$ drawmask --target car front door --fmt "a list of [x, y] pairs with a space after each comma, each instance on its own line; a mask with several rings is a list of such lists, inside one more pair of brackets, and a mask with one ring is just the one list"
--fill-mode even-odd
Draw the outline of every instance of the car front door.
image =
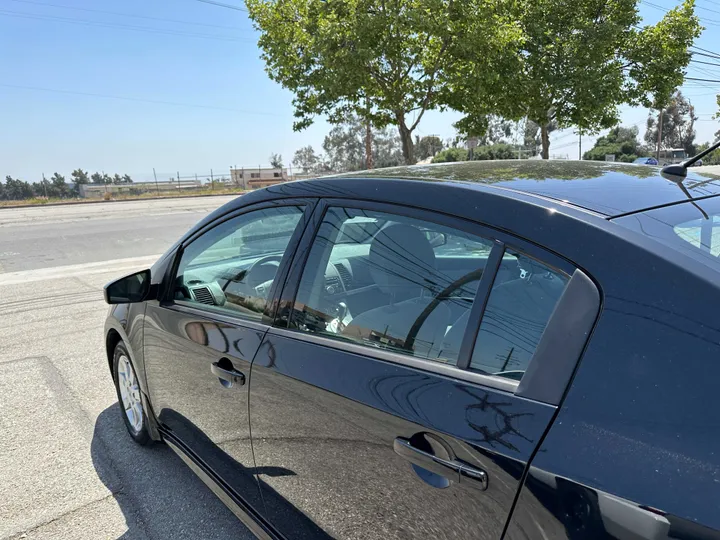
[[151, 402], [165, 439], [183, 450], [197, 463], [212, 470], [253, 507], [262, 508], [256, 481], [253, 476], [253, 463], [247, 411], [250, 365], [268, 327], [263, 312], [274, 291], [274, 286], [286, 270], [287, 262], [302, 232], [311, 203], [307, 201], [285, 201], [268, 205], [255, 205], [234, 215], [223, 217], [181, 246], [166, 280], [166, 297], [159, 301], [148, 302], [144, 332], [144, 356]]
[[[250, 411], [257, 474], [270, 520], [285, 537], [388, 538], [501, 538], [524, 469], [555, 413], [555, 405], [581, 351], [573, 343], [585, 340], [589, 317], [568, 325], [561, 321], [572, 300], [597, 311], [595, 300], [578, 297], [578, 285], [595, 287], [574, 267], [522, 241], [465, 221], [416, 210], [371, 203], [327, 201], [316, 208], [317, 227], [308, 227], [296, 255], [281, 299], [274, 327], [266, 334], [253, 364]], [[554, 361], [558, 376], [544, 395], [538, 392], [538, 362], [548, 369]], [[557, 324], [565, 324], [566, 354], [548, 354], [548, 340], [557, 339]], [[450, 252], [437, 238], [453, 238], [454, 248]], [[264, 473], [277, 467], [287, 471], [283, 476]]]

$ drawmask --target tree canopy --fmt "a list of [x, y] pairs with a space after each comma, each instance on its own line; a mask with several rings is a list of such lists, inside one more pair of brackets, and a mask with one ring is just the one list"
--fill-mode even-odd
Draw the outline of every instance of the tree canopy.
[[383, 0], [247, 0], [246, 4], [251, 18], [261, 34], [259, 44], [269, 77], [294, 93], [295, 129], [303, 129], [312, 123], [316, 115], [327, 115], [331, 123], [339, 123], [350, 113], [380, 129], [392, 124], [398, 127], [405, 163], [412, 163], [414, 159], [412, 134], [426, 111], [444, 107], [448, 101], [448, 76], [458, 56], [466, 56], [469, 48], [487, 60], [497, 56], [507, 41], [506, 34], [512, 31], [500, 2], [436, 0], [414, 0], [410, 2], [390, 2]]
[[488, 128], [488, 115], [492, 113], [516, 120], [525, 117], [539, 125], [543, 158], [549, 155], [549, 127], [554, 121], [559, 128], [574, 126], [589, 132], [615, 125], [618, 120], [618, 106], [625, 103], [654, 107], [666, 104], [675, 90], [682, 82], [690, 57], [689, 47], [702, 30], [695, 14], [693, 0], [688, 0], [670, 11], [656, 25], [641, 27], [636, 0], [527, 0], [506, 5], [508, 12], [516, 25], [517, 33], [505, 49], [507, 53], [500, 63], [490, 66], [481, 53], [472, 53], [457, 63], [449, 75], [454, 84], [449, 105], [467, 115], [458, 124], [464, 133], [482, 133]]
[[642, 146], [638, 140], [638, 128], [635, 126], [629, 128], [619, 126], [614, 128], [605, 136], [598, 138], [593, 148], [583, 154], [583, 159], [592, 160], [604, 161], [607, 154], [614, 154], [616, 161], [631, 162], [640, 157], [649, 155], [647, 149]]
[[414, 146], [416, 160], [423, 160], [433, 156], [444, 148], [443, 141], [437, 136], [425, 136], [421, 138], [417, 136]]
[[282, 169], [283, 167], [283, 163], [282, 154], [272, 153], [269, 158], [270, 166], [276, 169]]
[[[323, 148], [329, 169], [338, 172], [361, 170], [366, 168], [365, 127], [358, 117], [350, 115], [345, 121], [333, 127], [323, 141]], [[373, 129], [371, 134], [373, 163], [375, 167], [388, 167], [402, 164], [404, 160], [401, 148], [401, 141], [396, 131], [390, 128], [383, 129]]]
[[[696, 154], [697, 149], [694, 142], [696, 134], [694, 127], [694, 123], [698, 118], [690, 101], [678, 90], [668, 104], [662, 111], [662, 124], [661, 145], [662, 149], [677, 148], [683, 148], [690, 155]], [[658, 139], [659, 117], [651, 114], [647, 118], [646, 130], [644, 138], [649, 147], [656, 147]]]

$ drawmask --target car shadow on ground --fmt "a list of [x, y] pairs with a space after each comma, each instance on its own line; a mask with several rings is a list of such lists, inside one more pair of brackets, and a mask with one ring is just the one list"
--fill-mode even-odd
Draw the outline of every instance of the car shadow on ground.
[[99, 478], [111, 492], [124, 516], [128, 530], [119, 537], [123, 540], [154, 538], [192, 539], [253, 538], [242, 524], [182, 461], [165, 444], [155, 444], [145, 447], [138, 446], [128, 435], [122, 419], [120, 406], [116, 403], [106, 409], [99, 415], [95, 424], [91, 446], [91, 457]]

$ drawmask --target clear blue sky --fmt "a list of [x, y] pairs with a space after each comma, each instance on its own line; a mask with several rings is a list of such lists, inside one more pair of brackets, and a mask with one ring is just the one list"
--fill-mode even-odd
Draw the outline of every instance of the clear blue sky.
[[[254, 166], [267, 163], [270, 152], [280, 152], [288, 163], [296, 149], [309, 143], [318, 150], [329, 126], [321, 119], [303, 133], [292, 132], [291, 95], [266, 77], [256, 44], [257, 37], [245, 12], [193, 0], [95, 0], [0, 0], [0, 174], [36, 181], [56, 171], [68, 175], [74, 168], [132, 175], [137, 180], [151, 180], [153, 166], [162, 180], [177, 174], [227, 173], [230, 166]], [[700, 142], [709, 139], [719, 126], [709, 119], [716, 109], [714, 93], [720, 90], [720, 84], [686, 82], [685, 90], [701, 116], [696, 128]], [[707, 29], [696, 45], [720, 54], [720, 0], [697, 0], [698, 12]], [[425, 115], [417, 133], [452, 137], [458, 114], [433, 112]], [[553, 134], [551, 152], [577, 158], [577, 140], [572, 131]], [[720, 80], [720, 66], [691, 65], [688, 76]], [[642, 132], [647, 110], [623, 109], [623, 125], [638, 124]], [[663, 13], [649, 4], [640, 3], [647, 22], [655, 22]], [[655, 0], [651, 3], [666, 8], [676, 5], [668, 0]], [[228, 4], [242, 7], [241, 0], [223, 0]], [[586, 136], [582, 147], [589, 148], [593, 140]], [[720, 59], [697, 58], [720, 64]]]

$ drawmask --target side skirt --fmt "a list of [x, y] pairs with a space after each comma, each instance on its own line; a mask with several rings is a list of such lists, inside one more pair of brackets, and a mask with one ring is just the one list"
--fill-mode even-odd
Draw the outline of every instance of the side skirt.
[[278, 534], [270, 524], [254, 509], [232, 491], [227, 484], [208, 467], [170, 431], [160, 425], [159, 429], [164, 441], [238, 518], [257, 538], [264, 540], [283, 540], [282, 536]]

